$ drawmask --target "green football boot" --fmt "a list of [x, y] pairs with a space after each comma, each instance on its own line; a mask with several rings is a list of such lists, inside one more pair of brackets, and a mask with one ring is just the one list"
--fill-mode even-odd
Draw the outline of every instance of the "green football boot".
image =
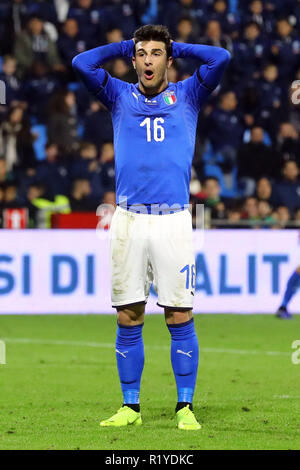
[[178, 429], [187, 430], [197, 430], [201, 429], [201, 426], [197, 421], [193, 412], [190, 408], [189, 405], [188, 405], [183, 408], [181, 408], [178, 412], [177, 410], [176, 417], [177, 425]]
[[132, 425], [137, 426], [142, 424], [141, 413], [134, 410], [127, 406], [123, 406], [118, 410], [116, 414], [106, 420], [100, 421], [100, 426], [105, 427], [119, 427], [123, 426]]

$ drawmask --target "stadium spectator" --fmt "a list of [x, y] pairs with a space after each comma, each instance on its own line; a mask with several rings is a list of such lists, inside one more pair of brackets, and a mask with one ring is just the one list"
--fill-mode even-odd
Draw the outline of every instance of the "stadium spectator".
[[300, 189], [299, 172], [299, 168], [296, 162], [291, 160], [286, 162], [283, 167], [282, 171], [283, 179], [275, 184], [274, 189], [274, 205], [279, 206], [285, 205], [291, 213], [295, 210], [300, 206]]
[[269, 179], [265, 177], [262, 177], [257, 181], [256, 186], [256, 191], [255, 195], [258, 200], [261, 200], [266, 201], [272, 203], [272, 185]]
[[300, 226], [300, 208], [298, 208], [295, 210], [294, 221], [299, 223]]
[[69, 194], [70, 189], [70, 185], [69, 164], [63, 158], [59, 153], [59, 149], [57, 144], [55, 143], [48, 142], [45, 149], [46, 153], [46, 159], [38, 164], [36, 170], [35, 179], [48, 187], [49, 194], [53, 199], [56, 194], [61, 194], [65, 195]]
[[48, 140], [57, 144], [65, 154], [70, 155], [77, 151], [79, 147], [78, 130], [78, 121], [76, 103], [75, 95], [72, 91], [64, 90], [56, 93], [52, 98], [50, 106], [50, 111], [48, 121]]
[[7, 167], [5, 157], [1, 156], [3, 157], [0, 157], [0, 183], [4, 196], [4, 189], [3, 187], [4, 183], [5, 183], [12, 179], [12, 173], [10, 173], [7, 171]]
[[288, 208], [286, 206], [282, 205], [280, 205], [272, 215], [272, 216], [277, 222], [277, 226], [276, 224], [275, 228], [286, 228], [286, 224], [290, 221], [291, 217], [290, 216], [290, 212]]
[[241, 144], [244, 127], [237, 109], [237, 101], [235, 93], [231, 91], [229, 91], [221, 95], [218, 107], [214, 109], [207, 119], [207, 123], [206, 125], [208, 138], [212, 145], [214, 152], [220, 153], [223, 158], [222, 168], [225, 173], [230, 173], [233, 167], [236, 163], [236, 159], [237, 151]]
[[110, 191], [114, 189], [114, 184], [112, 181], [114, 178], [114, 171], [112, 175], [109, 170], [110, 167], [114, 168], [114, 164], [111, 160], [113, 159], [113, 144], [106, 144], [112, 147], [112, 156], [110, 159], [110, 155], [104, 160], [104, 151], [102, 151], [102, 162], [99, 161], [97, 153], [97, 149], [95, 145], [89, 142], [82, 142], [79, 156], [74, 161], [71, 166], [71, 173], [72, 179], [79, 179], [83, 178], [89, 180], [91, 191], [90, 197], [96, 206], [101, 202], [106, 191]]
[[29, 6], [25, 0], [2, 0], [0, 4], [0, 55], [11, 54], [14, 42], [16, 36], [21, 33], [28, 19], [29, 11]]
[[229, 11], [228, 7], [229, 1], [221, 0], [215, 0], [212, 7], [212, 11], [209, 15], [209, 18], [218, 22], [221, 26], [224, 33], [227, 33], [234, 37], [237, 35], [239, 27], [239, 20], [238, 15], [234, 13]]
[[202, 43], [213, 46], [222, 47], [230, 51], [231, 53], [232, 49], [232, 43], [231, 39], [227, 36], [223, 35], [222, 32], [221, 26], [219, 21], [215, 20], [211, 20], [207, 23], [206, 27], [205, 34], [201, 39], [201, 43]]
[[113, 133], [112, 122], [110, 114], [103, 104], [99, 101], [92, 101], [89, 109], [86, 114], [84, 122], [84, 131], [83, 140], [93, 143], [98, 147], [102, 145], [104, 141], [108, 140], [113, 141]]
[[258, 215], [261, 221], [267, 222], [266, 223], [266, 225], [262, 225], [259, 227], [264, 228], [270, 228], [276, 221], [275, 217], [272, 214], [272, 208], [268, 201], [264, 200], [260, 200], [257, 207], [258, 209]]
[[201, 27], [206, 22], [207, 16], [207, 7], [206, 2], [199, 2], [196, 0], [179, 0], [179, 2], [165, 2], [161, 5], [160, 18], [159, 18], [161, 23], [167, 26], [173, 36], [176, 37], [176, 32], [179, 19], [184, 16], [187, 16], [191, 18], [193, 22], [193, 33], [197, 36], [199, 36]]
[[263, 175], [264, 175], [270, 178], [277, 176], [277, 168], [280, 163], [279, 156], [272, 148], [264, 144], [264, 130], [260, 127], [253, 127], [251, 131], [251, 137], [249, 142], [242, 145], [239, 149], [237, 159], [238, 171], [238, 175], [245, 188], [244, 193], [245, 196], [250, 196], [254, 193], [256, 181]]
[[60, 88], [60, 84], [55, 76], [51, 75], [47, 65], [43, 62], [36, 61], [32, 65], [23, 84], [22, 93], [22, 97], [28, 104], [28, 111], [30, 118], [35, 120], [37, 122], [45, 124], [47, 119], [47, 109], [51, 98], [54, 92]]
[[113, 43], [122, 41], [124, 38], [123, 39], [123, 34], [121, 29], [115, 26], [112, 26], [106, 33], [106, 43]]
[[292, 77], [295, 73], [299, 65], [300, 49], [300, 41], [293, 29], [291, 22], [286, 18], [282, 18], [277, 21], [277, 33], [271, 41], [271, 50], [272, 58], [278, 67], [279, 77], [284, 82]]
[[27, 28], [21, 33], [17, 37], [15, 45], [15, 55], [17, 62], [17, 69], [18, 75], [22, 78], [30, 68], [35, 61], [41, 61], [47, 64], [51, 71], [63, 71], [64, 67], [60, 60], [56, 45], [51, 39], [48, 33], [44, 29], [44, 23], [40, 17], [36, 16], [32, 16], [27, 24]]
[[26, 104], [21, 102], [21, 83], [16, 75], [16, 60], [14, 56], [10, 55], [3, 56], [2, 72], [0, 74], [0, 79], [5, 83], [6, 89], [6, 106], [15, 106], [19, 104]]
[[191, 18], [188, 16], [184, 16], [179, 19], [177, 26], [177, 34], [176, 41], [179, 42], [189, 43], [193, 43], [197, 40], [193, 33], [193, 26]]
[[[1, 178], [0, 181], [0, 221], [1, 219], [1, 214], [3, 206], [4, 198], [4, 186], [1, 182]], [[0, 179], [1, 177], [1, 163], [0, 164]], [[1, 158], [0, 161], [1, 162]]]
[[[197, 37], [193, 30], [193, 24], [192, 19], [188, 16], [182, 16], [179, 20], [177, 25], [176, 32], [176, 41], [179, 42], [190, 43], [194, 43], [198, 42]], [[197, 66], [197, 64], [192, 58], [186, 59], [181, 58], [176, 61], [182, 74], [192, 75]]]
[[113, 62], [111, 70], [111, 74], [112, 76], [124, 81], [131, 83], [136, 83], [137, 80], [137, 76], [135, 71], [132, 66], [129, 66], [127, 62], [122, 58], [118, 58], [113, 61]]
[[105, 39], [104, 34], [106, 30], [107, 18], [107, 9], [99, 7], [91, 0], [76, 0], [69, 10], [68, 17], [76, 20], [78, 24], [80, 36], [85, 42], [91, 48], [104, 43]]
[[116, 195], [114, 191], [107, 191], [104, 195], [103, 200], [103, 204], [108, 204], [114, 206], [116, 206]]
[[71, 194], [70, 199], [70, 205], [72, 212], [96, 212], [97, 204], [91, 200], [91, 188], [89, 180], [82, 178], [73, 180], [73, 185]]
[[259, 79], [260, 71], [268, 59], [268, 45], [261, 35], [260, 27], [255, 22], [250, 22], [245, 27], [244, 32], [244, 36], [242, 39], [238, 39], [233, 42], [233, 56], [231, 64], [231, 68], [233, 75], [232, 79], [237, 82], [240, 80]]
[[72, 60], [75, 55], [88, 49], [90, 45], [82, 38], [80, 37], [77, 20], [73, 18], [68, 18], [64, 23], [61, 35], [59, 37], [57, 44], [59, 53], [63, 61], [69, 69], [69, 74], [73, 77], [71, 65]]
[[221, 199], [220, 194], [221, 190], [218, 179], [213, 177], [207, 177], [204, 182], [203, 186], [203, 190], [204, 196], [202, 200], [206, 207], [211, 208], [211, 219], [225, 219], [225, 202]]
[[102, 146], [100, 156], [100, 162], [102, 167], [103, 175], [102, 175], [104, 187], [106, 192], [115, 192], [115, 168], [114, 153], [114, 149], [113, 142], [105, 142]]
[[284, 101], [284, 90], [278, 78], [278, 69], [276, 65], [269, 63], [263, 69], [262, 76], [260, 80], [254, 82], [253, 86], [258, 90], [259, 104], [256, 115], [257, 122], [267, 131], [274, 143], [276, 141], [276, 137], [280, 123], [282, 119], [282, 115], [286, 111], [282, 109]]
[[8, 181], [4, 186], [4, 196], [3, 209], [10, 208], [17, 208], [22, 207], [22, 203], [19, 197], [18, 196], [18, 186], [16, 181]]
[[254, 197], [247, 197], [244, 203], [241, 216], [242, 219], [246, 219], [253, 222], [259, 220], [258, 205], [258, 200]]
[[275, 109], [280, 107], [282, 102], [283, 92], [282, 88], [278, 80], [278, 69], [275, 65], [270, 63], [266, 65], [263, 69], [263, 76], [259, 86], [261, 93], [261, 104], [262, 108], [267, 109]]
[[106, 9], [108, 17], [107, 21], [109, 25], [119, 25], [123, 35], [125, 39], [130, 39], [132, 36], [132, 32], [137, 28], [140, 23], [139, 16], [144, 12], [143, 7], [144, 1], [140, 2], [133, 0], [119, 1], [121, 0], [115, 0], [112, 2], [106, 2]]
[[252, 0], [251, 2], [247, 2], [249, 6], [248, 7], [248, 12], [245, 16], [245, 21], [252, 21], [257, 23], [265, 32], [270, 33], [273, 31], [275, 24], [275, 18], [274, 11], [271, 7], [268, 8], [266, 3], [261, 0]]
[[291, 123], [287, 122], [283, 122], [280, 126], [279, 131], [277, 138], [277, 147], [282, 157], [283, 162], [290, 160], [295, 160], [299, 166], [300, 164], [300, 147], [299, 134]]
[[0, 154], [5, 156], [7, 172], [9, 172], [17, 168], [24, 169], [35, 167], [36, 162], [33, 147], [34, 136], [31, 133], [29, 120], [21, 106], [18, 106], [10, 109], [7, 120], [4, 121], [0, 126]]
[[69, 198], [64, 195], [56, 194], [53, 199], [49, 194], [47, 187], [41, 183], [35, 183], [30, 186], [27, 193], [27, 206], [29, 210], [29, 214], [34, 218], [34, 223], [36, 227], [43, 228], [51, 228], [51, 218], [52, 214], [57, 213], [67, 214], [71, 212]]
[[241, 208], [239, 204], [235, 204], [231, 206], [233, 207], [228, 208], [227, 215], [227, 219], [229, 223], [230, 224], [223, 224], [225, 225], [220, 228], [234, 228], [239, 229], [248, 228], [240, 222], [241, 220]]

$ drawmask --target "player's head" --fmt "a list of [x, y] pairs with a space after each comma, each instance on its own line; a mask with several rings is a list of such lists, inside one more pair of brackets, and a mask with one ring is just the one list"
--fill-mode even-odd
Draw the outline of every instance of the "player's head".
[[172, 53], [172, 46], [170, 33], [166, 27], [162, 25], [145, 25], [135, 31], [134, 36], [135, 45], [134, 56], [132, 59], [133, 65], [136, 70], [140, 84], [149, 92], [159, 89], [162, 83], [167, 82], [167, 72], [171, 65], [173, 60], [171, 55]]

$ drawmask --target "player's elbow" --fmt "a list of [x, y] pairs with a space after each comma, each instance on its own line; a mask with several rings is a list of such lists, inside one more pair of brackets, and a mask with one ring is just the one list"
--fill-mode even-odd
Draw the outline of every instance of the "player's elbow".
[[81, 53], [77, 55], [72, 59], [72, 65], [73, 69], [77, 72], [82, 73], [84, 72], [85, 64], [84, 58], [82, 57], [84, 53]]
[[226, 66], [229, 62], [231, 58], [231, 55], [229, 51], [223, 48], [219, 48], [218, 60], [220, 63], [221, 64]]

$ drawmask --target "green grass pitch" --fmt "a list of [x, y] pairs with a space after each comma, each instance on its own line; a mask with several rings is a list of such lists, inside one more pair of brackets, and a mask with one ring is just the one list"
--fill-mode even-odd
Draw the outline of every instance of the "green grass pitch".
[[121, 429], [101, 429], [98, 422], [115, 412], [122, 402], [115, 362], [114, 343], [116, 320], [113, 315], [54, 316], [0, 316], [0, 338], [5, 339], [7, 348], [6, 365], [0, 365], [0, 449], [147, 449], [151, 450], [240, 449], [300, 449], [299, 413], [300, 409], [300, 366], [291, 362], [292, 342], [300, 337], [300, 315], [289, 321], [281, 321], [266, 315], [196, 315], [195, 322], [200, 344], [200, 356], [198, 380], [194, 403], [196, 415], [202, 424], [202, 430], [196, 432], [180, 431], [175, 428], [174, 412], [176, 392], [169, 352], [170, 338], [161, 315], [146, 315], [144, 334], [146, 360], [142, 383], [141, 400], [144, 425], [140, 428], [132, 427]]

